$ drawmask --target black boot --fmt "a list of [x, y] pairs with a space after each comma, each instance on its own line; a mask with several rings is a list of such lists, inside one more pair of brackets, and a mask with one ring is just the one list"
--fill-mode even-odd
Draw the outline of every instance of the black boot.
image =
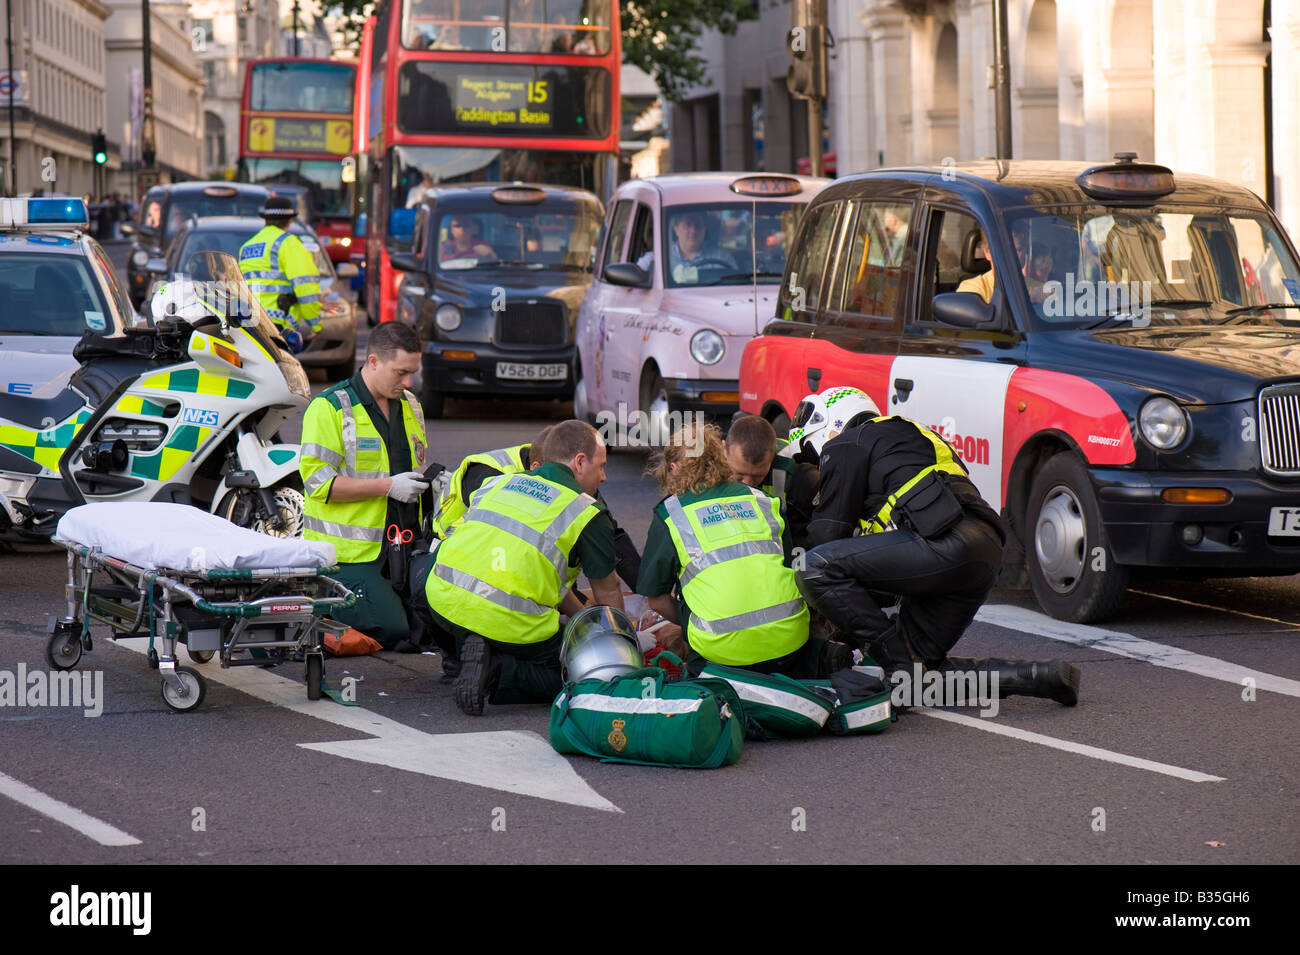
[[1077, 667], [1070, 663], [1058, 660], [1040, 661], [1021, 661], [991, 658], [986, 659], [958, 658], [950, 657], [938, 668], [967, 671], [995, 671], [998, 676], [999, 698], [1017, 695], [1051, 699], [1066, 706], [1076, 706], [1081, 673]]

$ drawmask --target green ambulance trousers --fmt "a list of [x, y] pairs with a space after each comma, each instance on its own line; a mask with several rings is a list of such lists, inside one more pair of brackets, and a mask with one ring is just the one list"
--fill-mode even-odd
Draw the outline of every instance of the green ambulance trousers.
[[392, 650], [400, 641], [409, 639], [411, 635], [405, 599], [395, 589], [385, 574], [388, 564], [388, 555], [382, 553], [375, 561], [363, 563], [342, 563], [331, 576], [357, 594], [357, 602], [351, 609], [332, 612], [330, 618], [356, 629], [378, 641], [385, 650]]

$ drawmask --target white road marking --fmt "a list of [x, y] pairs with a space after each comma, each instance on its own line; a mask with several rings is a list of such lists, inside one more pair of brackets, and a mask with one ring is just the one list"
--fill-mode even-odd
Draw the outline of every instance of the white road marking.
[[0, 794], [5, 796], [79, 832], [101, 845], [115, 847], [142, 844], [140, 840], [121, 830], [76, 808], [50, 796], [4, 773], [0, 773]]
[[[297, 744], [304, 748], [333, 755], [503, 791], [605, 811], [623, 812], [595, 791], [540, 735], [529, 731], [497, 731], [433, 735], [360, 707], [342, 706], [325, 697], [317, 701], [307, 701], [305, 686], [260, 667], [235, 667], [223, 669], [215, 662], [196, 668], [209, 681], [220, 683], [282, 708], [376, 737], [376, 739]], [[118, 640], [116, 644], [143, 654], [148, 646], [148, 637]]]
[[1171, 776], [1193, 782], [1225, 782], [1225, 778], [1074, 742], [1060, 739], [997, 723], [993, 720], [967, 716], [943, 710], [924, 708], [914, 708], [909, 711], [942, 720], [1080, 755]]
[[1266, 616], [1220, 606], [1197, 602], [1162, 594], [1137, 590], [1131, 590], [1131, 592], [1154, 598], [1223, 613], [1237, 615], [1249, 618], [1286, 625], [1292, 627], [1300, 627], [1300, 622]]
[[1253, 680], [1255, 688], [1300, 698], [1300, 681], [1282, 677], [1176, 647], [1158, 643], [1121, 632], [1057, 620], [1035, 611], [1009, 605], [985, 605], [975, 616], [978, 621], [1143, 661], [1158, 666], [1181, 670], [1205, 677], [1239, 685], [1246, 679]]

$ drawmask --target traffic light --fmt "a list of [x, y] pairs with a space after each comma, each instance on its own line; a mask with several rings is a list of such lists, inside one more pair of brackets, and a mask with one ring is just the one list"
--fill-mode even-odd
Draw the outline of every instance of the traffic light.
[[95, 164], [102, 166], [106, 163], [108, 158], [106, 137], [101, 128], [94, 135], [92, 139], [92, 152]]
[[824, 99], [827, 94], [827, 33], [824, 0], [796, 0], [792, 7], [792, 26], [787, 35], [787, 48], [794, 60], [787, 74], [787, 87], [791, 94], [797, 97], [809, 99]]

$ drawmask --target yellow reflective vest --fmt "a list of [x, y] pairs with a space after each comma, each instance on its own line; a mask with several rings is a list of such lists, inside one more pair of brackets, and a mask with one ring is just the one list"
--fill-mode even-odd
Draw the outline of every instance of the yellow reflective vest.
[[[328, 499], [334, 477], [383, 478], [391, 475], [385, 440], [347, 381], [315, 397], [307, 408], [303, 422], [300, 470], [305, 492], [304, 538], [333, 543], [339, 563], [362, 563], [375, 560], [380, 554], [387, 518], [388, 498], [383, 495], [356, 501], [339, 502]], [[414, 395], [407, 391], [401, 404], [404, 427], [414, 469], [423, 469], [427, 453], [423, 411]], [[388, 429], [388, 422], [382, 420], [381, 427]]]
[[[297, 236], [271, 225], [267, 225], [241, 246], [238, 257], [240, 269], [251, 290], [276, 324], [286, 328], [308, 327], [314, 332], [320, 331], [321, 295], [320, 277], [314, 259]], [[279, 307], [278, 296], [285, 292], [292, 292], [298, 301], [286, 312]]]
[[914, 426], [933, 445], [936, 463], [922, 469], [889, 496], [873, 518], [859, 520], [859, 526], [863, 534], [877, 533], [894, 529], [893, 510], [904, 496], [929, 473], [937, 471], [966, 478], [969, 474], [963, 463], [955, 455], [945, 440], [928, 428], [906, 417], [895, 415], [872, 418], [872, 423], [893, 420], [904, 421]]
[[439, 537], [445, 537], [457, 526], [462, 523], [468, 508], [468, 504], [463, 493], [463, 482], [467, 471], [472, 465], [481, 464], [492, 468], [503, 474], [523, 473], [526, 469], [522, 459], [523, 452], [530, 445], [522, 445], [513, 447], [471, 454], [462, 461], [452, 476], [448, 485], [437, 503], [432, 522], [433, 532]]
[[664, 499], [668, 529], [682, 567], [679, 579], [682, 597], [689, 610], [685, 634], [693, 649], [708, 660], [726, 665], [745, 666], [782, 657], [800, 649], [808, 639], [809, 613], [796, 584], [795, 572], [784, 564], [783, 527], [778, 500], [750, 487], [746, 493], [706, 498], [685, 505], [679, 495]]
[[490, 478], [472, 497], [462, 524], [437, 547], [435, 564], [426, 581], [426, 595], [430, 607], [448, 621], [496, 641], [515, 644], [539, 643], [553, 637], [559, 626], [558, 606], [568, 585], [570, 556], [583, 530], [601, 511], [594, 498], [533, 474], [524, 473]]

